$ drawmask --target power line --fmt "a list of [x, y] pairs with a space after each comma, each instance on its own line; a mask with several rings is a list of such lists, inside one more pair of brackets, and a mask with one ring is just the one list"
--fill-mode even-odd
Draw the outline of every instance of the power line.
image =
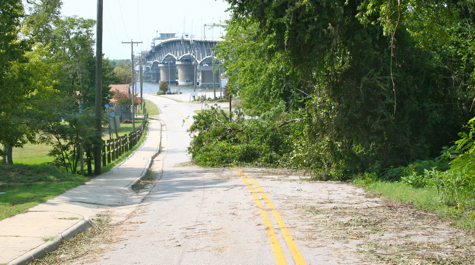
[[125, 33], [128, 40], [128, 35], [126, 30], [126, 26], [124, 20], [122, 11], [121, 7], [120, 0], [118, 0], [120, 12], [124, 28]]
[[[110, 33], [110, 29], [107, 25], [110, 23], [105, 23], [107, 29], [110, 35], [113, 36], [115, 36], [115, 40], [114, 43], [119, 43], [119, 39], [117, 34], [115, 30], [115, 27], [112, 27], [114, 34], [115, 35], [113, 35]], [[105, 6], [108, 11], [110, 17], [110, 21], [113, 22], [109, 24], [114, 25], [113, 21], [113, 17], [111, 13], [109, 5], [107, 4], [108, 2], [107, 0]], [[118, 47], [120, 48], [121, 53], [124, 53], [123, 48], [120, 44]]]
[[141, 34], [141, 26], [140, 19], [139, 6], [140, 8], [138, 0], [137, 1], [137, 12], [138, 20], [139, 28], [138, 26], [139, 31], [139, 35], [140, 39], [142, 39]]

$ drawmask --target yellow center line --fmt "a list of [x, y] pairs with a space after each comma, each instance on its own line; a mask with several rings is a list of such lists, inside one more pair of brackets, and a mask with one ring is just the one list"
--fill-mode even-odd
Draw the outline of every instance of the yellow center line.
[[[186, 118], [186, 117], [173, 107], [171, 108], [176, 111], [183, 119], [187, 124], [190, 128], [192, 125]], [[196, 136], [198, 136], [198, 133], [194, 132], [192, 133]]]
[[280, 229], [294, 260], [296, 264], [300, 265], [306, 264], [295, 242], [285, 224], [283, 220], [268, 196], [267, 195], [257, 182], [241, 169], [239, 167], [238, 170], [242, 173], [252, 182], [259, 192], [264, 199], [267, 205], [270, 209]]
[[243, 181], [246, 184], [254, 198], [258, 207], [266, 228], [275, 258], [278, 265], [282, 265], [287, 264], [286, 260], [276, 234], [275, 233], [274, 229], [267, 213], [263, 210], [263, 206], [257, 194], [251, 184], [237, 171], [233, 169], [234, 171]]

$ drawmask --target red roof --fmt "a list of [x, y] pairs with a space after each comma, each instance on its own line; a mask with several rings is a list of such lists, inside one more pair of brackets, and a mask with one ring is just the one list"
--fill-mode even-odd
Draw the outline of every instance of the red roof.
[[128, 84], [117, 84], [113, 85], [110, 85], [111, 89], [109, 90], [113, 92], [115, 91], [118, 91], [125, 94], [128, 94], [129, 92], [130, 85]]

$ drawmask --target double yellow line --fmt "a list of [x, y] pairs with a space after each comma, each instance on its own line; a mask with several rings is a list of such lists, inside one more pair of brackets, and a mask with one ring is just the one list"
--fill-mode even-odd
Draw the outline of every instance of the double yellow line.
[[[297, 246], [285, 224], [283, 220], [273, 204], [267, 195], [257, 182], [241, 169], [239, 168], [233, 170], [242, 180], [246, 184], [254, 198], [258, 207], [266, 228], [274, 255], [276, 259], [276, 263], [279, 265], [287, 264], [287, 262], [277, 236], [270, 219], [257, 193], [254, 188], [255, 187], [264, 200], [268, 208], [271, 212], [278, 226], [295, 262], [295, 264], [300, 265], [306, 264]], [[172, 107], [174, 111], [178, 113], [191, 128], [191, 123], [186, 118], [186, 117], [177, 110]], [[170, 104], [163, 100], [166, 104]], [[196, 135], [198, 133], [192, 132]]]
[[280, 215], [267, 195], [257, 182], [246, 173], [239, 168], [235, 169], [233, 168], [234, 171], [242, 180], [246, 184], [254, 198], [261, 214], [267, 231], [274, 255], [276, 259], [276, 263], [279, 265], [287, 264], [286, 260], [274, 229], [269, 217], [254, 187], [257, 189], [264, 200], [268, 208], [271, 212], [293, 257], [295, 264], [306, 264], [297, 246]]

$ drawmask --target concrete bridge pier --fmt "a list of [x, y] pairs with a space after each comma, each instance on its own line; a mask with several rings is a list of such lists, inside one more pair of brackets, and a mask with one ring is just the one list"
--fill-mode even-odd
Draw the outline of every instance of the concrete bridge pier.
[[150, 73], [151, 77], [150, 78], [150, 82], [154, 82], [155, 83], [160, 81], [160, 70], [158, 66], [158, 64], [154, 63], [150, 69]]
[[144, 81], [147, 82], [152, 82], [152, 75], [150, 71], [150, 69], [146, 69], [143, 74]]
[[152, 73], [151, 75], [151, 79], [150, 81], [154, 83], [155, 83], [159, 82], [160, 78], [160, 74], [157, 70], [157, 73]]
[[197, 67], [199, 68], [197, 69], [201, 71], [201, 86], [210, 87], [214, 86], [213, 85], [213, 76], [214, 74], [214, 79], [215, 87], [220, 87], [221, 82], [220, 81], [220, 76], [219, 71], [213, 74], [214, 69], [215, 70], [219, 68], [216, 66], [207, 66], [203, 66], [201, 65]]
[[178, 61], [176, 62], [176, 66], [178, 70], [178, 85], [193, 85], [194, 75], [194, 70], [192, 62], [188, 61]]
[[169, 84], [176, 84], [176, 65], [174, 64], [160, 64], [160, 81], [165, 81]]

